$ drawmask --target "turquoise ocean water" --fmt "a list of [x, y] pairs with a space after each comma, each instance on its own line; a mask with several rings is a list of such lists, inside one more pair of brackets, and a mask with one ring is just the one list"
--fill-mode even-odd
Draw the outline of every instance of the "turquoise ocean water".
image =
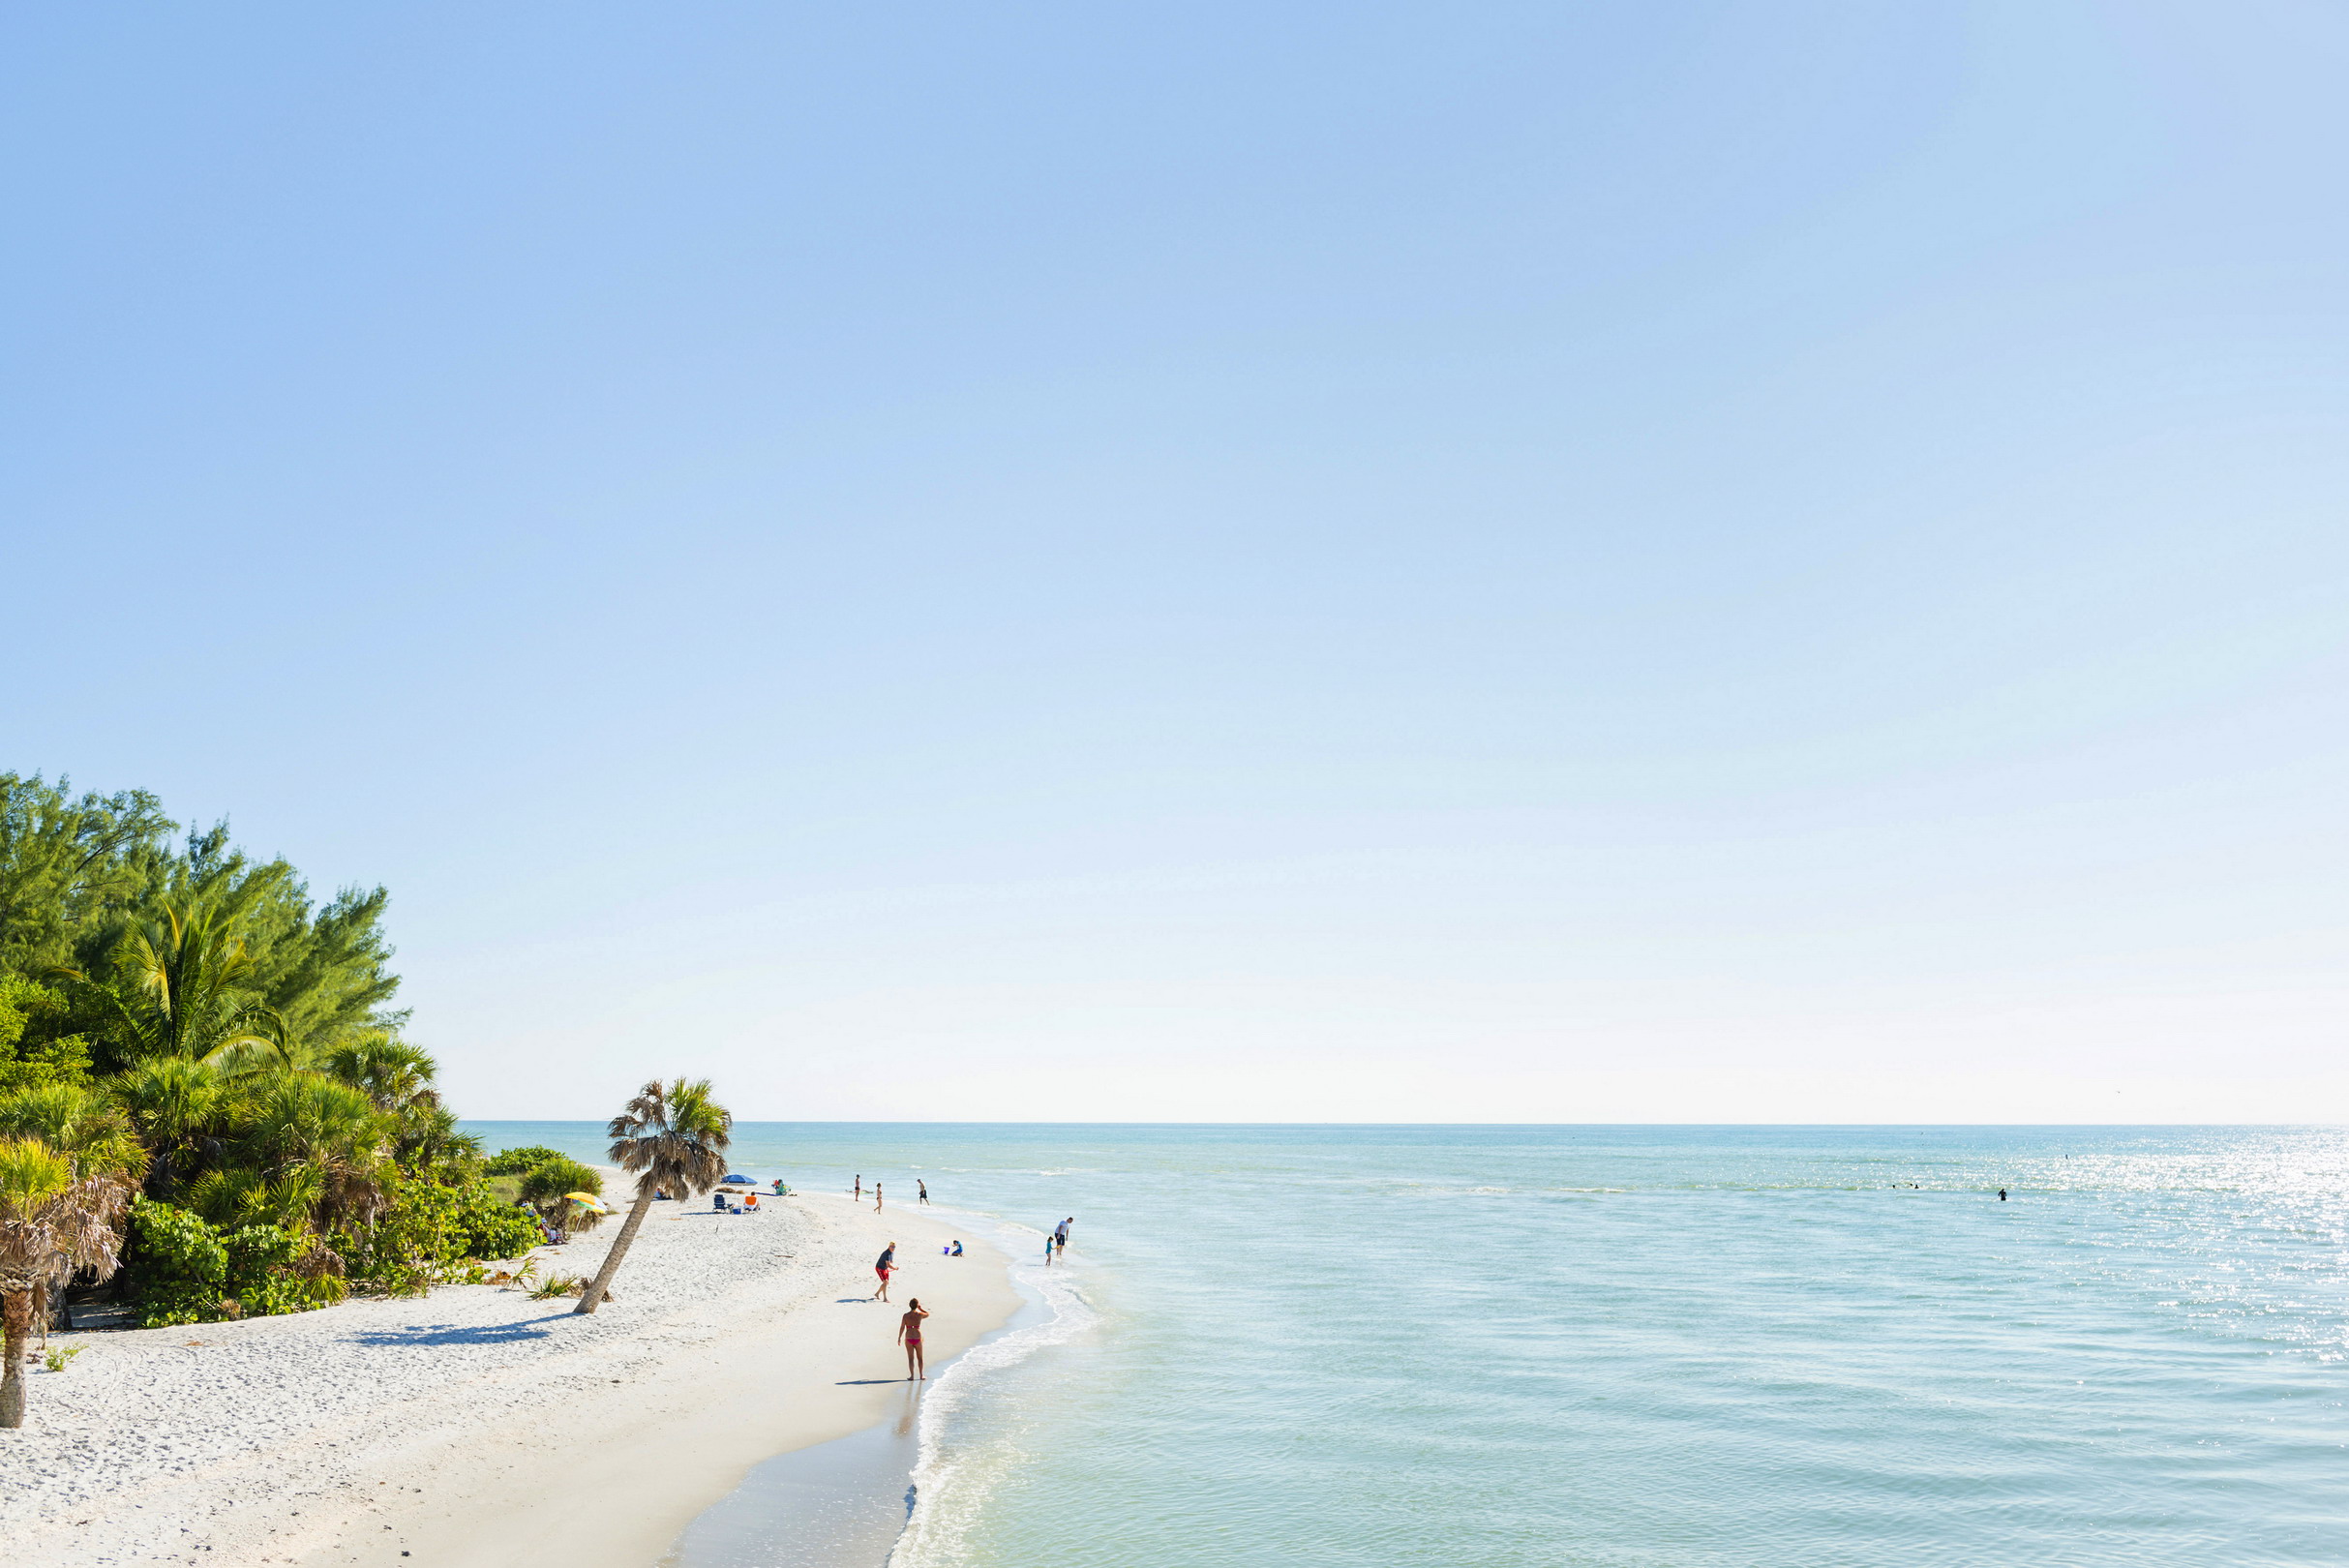
[[[922, 1397], [919, 1499], [891, 1568], [1286, 1568], [1500, 1565], [2343, 1564], [2349, 1546], [2349, 1132], [2328, 1129], [1293, 1128], [746, 1124], [737, 1128], [738, 1169], [842, 1191], [857, 1173], [909, 1199], [919, 1175], [939, 1203], [1029, 1228], [1075, 1215], [1071, 1268], [1053, 1271], [1049, 1305]], [[588, 1124], [471, 1124], [496, 1146], [529, 1141], [599, 1154]]]

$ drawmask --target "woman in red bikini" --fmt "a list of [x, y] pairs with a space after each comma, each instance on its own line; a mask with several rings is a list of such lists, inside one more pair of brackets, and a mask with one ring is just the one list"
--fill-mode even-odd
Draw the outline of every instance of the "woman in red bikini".
[[926, 1380], [926, 1369], [923, 1363], [921, 1320], [930, 1314], [921, 1307], [917, 1297], [909, 1302], [909, 1310], [902, 1315], [897, 1336], [906, 1348], [909, 1370], [908, 1380]]

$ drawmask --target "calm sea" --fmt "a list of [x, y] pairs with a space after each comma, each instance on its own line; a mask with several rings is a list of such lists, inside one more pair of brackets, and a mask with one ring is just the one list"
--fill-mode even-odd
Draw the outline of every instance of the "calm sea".
[[[924, 1398], [919, 1500], [891, 1568], [1500, 1568], [1504, 1565], [2341, 1565], [2349, 1554], [2349, 1132], [2328, 1129], [2075, 1129], [749, 1125], [737, 1128], [738, 1169], [843, 1191], [856, 1173], [910, 1199], [919, 1175], [938, 1202], [1037, 1229], [1074, 1214], [1072, 1267], [1055, 1273], [1051, 1317], [996, 1342]], [[495, 1146], [529, 1141], [598, 1153], [589, 1125], [473, 1124]]]

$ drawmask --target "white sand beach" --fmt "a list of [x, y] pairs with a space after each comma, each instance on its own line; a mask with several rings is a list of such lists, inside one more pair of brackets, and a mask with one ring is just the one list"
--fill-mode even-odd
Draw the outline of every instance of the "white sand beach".
[[[8, 1560], [68, 1568], [104, 1564], [510, 1565], [558, 1559], [579, 1568], [652, 1568], [682, 1526], [768, 1456], [850, 1433], [880, 1420], [906, 1369], [892, 1340], [897, 1309], [869, 1302], [874, 1255], [893, 1238], [904, 1268], [890, 1295], [922, 1297], [933, 1367], [1005, 1322], [1019, 1304], [1001, 1254], [966, 1234], [964, 1258], [939, 1255], [951, 1227], [940, 1219], [818, 1195], [768, 1203], [758, 1217], [721, 1218], [697, 1205], [656, 1205], [615, 1281], [617, 1298], [590, 1316], [498, 1286], [446, 1286], [420, 1300], [356, 1302], [316, 1312], [177, 1329], [55, 1336], [86, 1348], [65, 1372], [34, 1374], [26, 1428], [0, 1435], [0, 1531]], [[540, 1250], [541, 1267], [591, 1274], [617, 1221], [557, 1250]]]

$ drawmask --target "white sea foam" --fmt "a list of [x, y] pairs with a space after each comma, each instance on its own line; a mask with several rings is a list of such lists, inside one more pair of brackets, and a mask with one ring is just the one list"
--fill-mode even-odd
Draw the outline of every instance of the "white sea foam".
[[[1079, 1287], [1077, 1268], [1020, 1261], [1010, 1269], [1015, 1283], [1039, 1301], [1048, 1315], [982, 1342], [963, 1354], [936, 1378], [923, 1397], [912, 1509], [905, 1528], [888, 1558], [888, 1568], [946, 1568], [961, 1559], [959, 1548], [965, 1526], [979, 1512], [995, 1464], [957, 1441], [956, 1421], [969, 1402], [1007, 1371], [1049, 1346], [1069, 1342], [1088, 1331], [1099, 1317]], [[1039, 1254], [1045, 1235], [1023, 1224], [992, 1221], [974, 1214], [973, 1221], [991, 1227], [993, 1241], [1014, 1259], [1034, 1259]]]

